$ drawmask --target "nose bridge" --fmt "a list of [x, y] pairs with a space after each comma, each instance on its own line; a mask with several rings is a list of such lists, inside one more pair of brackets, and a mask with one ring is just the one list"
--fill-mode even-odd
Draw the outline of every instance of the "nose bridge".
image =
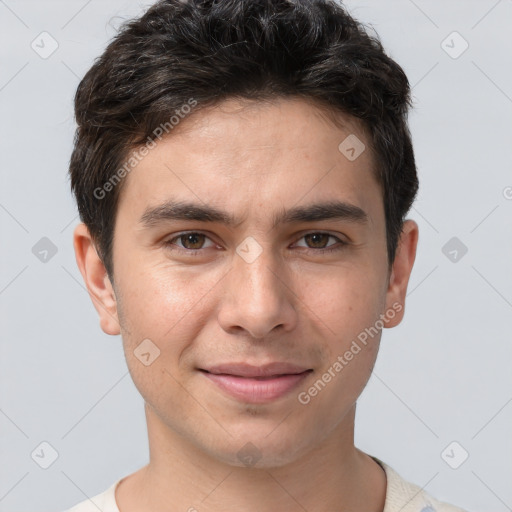
[[261, 246], [255, 239], [248, 238], [238, 246], [234, 257], [232, 269], [228, 276], [229, 282], [229, 292], [221, 308], [219, 319], [224, 329], [242, 328], [250, 333], [254, 338], [261, 338], [265, 336], [277, 326], [281, 326], [286, 330], [291, 328], [295, 321], [295, 311], [293, 305], [290, 301], [290, 294], [287, 286], [282, 282], [286, 280], [279, 275], [281, 267], [279, 259], [270, 248]]
[[248, 304], [257, 307], [277, 300], [282, 291], [280, 289], [282, 285], [276, 275], [276, 270], [271, 270], [277, 268], [276, 259], [271, 253], [270, 249], [266, 249], [253, 261], [249, 262], [240, 257], [235, 265], [235, 270], [239, 275], [242, 280], [241, 285], [247, 287], [247, 293], [251, 299]]

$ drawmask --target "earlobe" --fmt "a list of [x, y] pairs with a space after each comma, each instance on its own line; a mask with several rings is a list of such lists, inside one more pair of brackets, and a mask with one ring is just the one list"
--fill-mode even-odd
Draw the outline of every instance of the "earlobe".
[[402, 231], [396, 253], [395, 259], [393, 263], [386, 295], [386, 312], [393, 310], [393, 315], [386, 315], [385, 326], [386, 328], [394, 327], [402, 321], [405, 310], [405, 302], [408, 283], [415, 259], [419, 233], [418, 226], [416, 222], [412, 220], [406, 220], [403, 225]]
[[89, 231], [85, 224], [81, 223], [74, 229], [73, 242], [75, 253], [76, 261], [94, 306], [99, 315], [101, 328], [106, 334], [115, 335], [120, 334], [120, 327], [117, 310], [117, 303], [115, 293], [103, 263], [99, 256]]

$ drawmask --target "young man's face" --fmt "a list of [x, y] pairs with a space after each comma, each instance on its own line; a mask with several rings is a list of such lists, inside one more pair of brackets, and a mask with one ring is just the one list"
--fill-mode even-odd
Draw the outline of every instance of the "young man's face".
[[[257, 464], [268, 467], [286, 464], [314, 449], [321, 449], [332, 436], [344, 433], [351, 440], [355, 403], [369, 378], [376, 359], [382, 326], [392, 327], [401, 321], [407, 283], [414, 259], [417, 227], [411, 220], [405, 224], [402, 250], [398, 251], [392, 273], [388, 271], [385, 222], [382, 192], [372, 173], [373, 162], [368, 143], [358, 124], [345, 117], [346, 131], [333, 126], [308, 102], [286, 99], [269, 104], [228, 101], [215, 108], [196, 112], [168, 137], [161, 140], [127, 177], [118, 207], [113, 250], [115, 301], [105, 272], [80, 225], [75, 233], [76, 255], [89, 287], [100, 300], [95, 302], [104, 332], [122, 335], [128, 367], [135, 384], [145, 400], [149, 435], [167, 436], [231, 465]], [[180, 202], [224, 213], [232, 222], [172, 218], [172, 205]], [[323, 208], [310, 210], [313, 205], [332, 206], [343, 202], [330, 219]], [[338, 145], [352, 134], [367, 146], [363, 153], [351, 137], [339, 151]], [[310, 209], [301, 218], [300, 209]]]

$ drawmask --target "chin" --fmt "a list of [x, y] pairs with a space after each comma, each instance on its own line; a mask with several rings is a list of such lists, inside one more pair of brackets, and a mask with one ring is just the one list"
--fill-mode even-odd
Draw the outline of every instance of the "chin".
[[283, 428], [279, 432], [279, 425], [277, 429], [275, 420], [270, 427], [270, 422], [265, 424], [265, 428], [260, 427], [240, 429], [229, 441], [228, 446], [219, 446], [213, 450], [209, 447], [210, 454], [215, 458], [230, 466], [243, 468], [268, 469], [282, 467], [292, 463], [308, 451], [308, 436], [301, 436], [298, 428]]

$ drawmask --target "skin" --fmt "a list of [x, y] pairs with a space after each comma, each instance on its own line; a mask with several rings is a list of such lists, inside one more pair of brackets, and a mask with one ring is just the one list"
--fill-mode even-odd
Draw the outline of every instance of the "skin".
[[[87, 228], [80, 223], [73, 234], [76, 259], [105, 333], [121, 336], [130, 373], [145, 402], [150, 451], [150, 463], [122, 480], [115, 493], [120, 512], [160, 510], [215, 512], [287, 510], [317, 512], [359, 510], [383, 512], [387, 483], [383, 469], [372, 459], [353, 445], [356, 402], [370, 377], [378, 352], [381, 330], [306, 406], [298, 401], [298, 393], [311, 387], [362, 332], [398, 303], [402, 308], [391, 319], [386, 316], [383, 327], [392, 328], [402, 320], [408, 281], [416, 253], [418, 226], [413, 220], [406, 220], [393, 266], [388, 267], [382, 191], [372, 172], [373, 159], [365, 132], [357, 119], [339, 114], [345, 128], [333, 125], [316, 104], [299, 99], [279, 99], [269, 103], [230, 100], [192, 113], [168, 136], [162, 139], [126, 178], [119, 202], [113, 250], [114, 284], [110, 282]], [[197, 369], [209, 364], [244, 361], [258, 366], [273, 361], [291, 362], [313, 370], [297, 389], [267, 404], [250, 404], [226, 395]], [[233, 214], [242, 221], [231, 228], [218, 222], [166, 221], [144, 229], [139, 221], [146, 208], [162, 203], [171, 197], [214, 206]], [[366, 223], [337, 219], [272, 226], [272, 216], [284, 209], [325, 200], [342, 200], [362, 208], [369, 218]], [[349, 134], [355, 134], [368, 148], [351, 162], [337, 148]], [[160, 349], [160, 355], [147, 367], [133, 353], [141, 341], [148, 338]], [[263, 252], [249, 264], [235, 250], [249, 235], [257, 241]], [[260, 458], [255, 465], [246, 465], [236, 454], [249, 442]], [[191, 244], [176, 235], [192, 230], [207, 236]], [[321, 232], [328, 236], [311, 239], [304, 235]], [[324, 247], [340, 246], [339, 250], [327, 253]]]

